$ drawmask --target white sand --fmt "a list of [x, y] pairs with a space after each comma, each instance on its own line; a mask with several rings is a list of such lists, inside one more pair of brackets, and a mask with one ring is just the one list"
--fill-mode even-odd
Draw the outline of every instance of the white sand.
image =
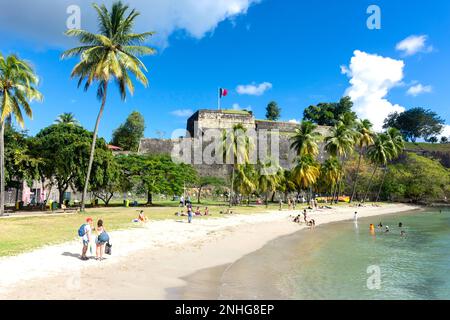
[[[101, 262], [91, 260], [86, 262], [78, 259], [81, 248], [80, 240], [53, 246], [46, 247], [17, 256], [0, 259], [0, 299], [163, 299], [166, 295], [167, 289], [184, 285], [182, 278], [198, 270], [234, 262], [243, 256], [261, 248], [268, 242], [274, 239], [297, 231], [304, 227], [291, 222], [290, 216], [301, 212], [278, 211], [263, 214], [226, 216], [216, 219], [194, 219], [193, 223], [166, 221], [152, 222], [141, 228], [110, 233], [113, 246], [113, 255]], [[361, 208], [341, 207], [332, 210], [326, 209], [309, 214], [307, 218], [314, 218], [317, 225], [332, 222], [353, 219], [354, 212], [358, 210], [358, 216], [363, 217], [394, 213], [418, 209], [414, 206], [399, 204], [392, 204], [379, 207], [365, 207]]]

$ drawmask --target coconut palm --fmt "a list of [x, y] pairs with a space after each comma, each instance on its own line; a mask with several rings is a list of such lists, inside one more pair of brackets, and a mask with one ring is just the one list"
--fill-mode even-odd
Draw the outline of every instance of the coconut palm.
[[315, 160], [313, 156], [309, 155], [305, 155], [297, 158], [296, 166], [293, 170], [293, 179], [299, 188], [304, 189], [310, 189], [310, 195], [312, 191], [311, 188], [317, 181], [320, 176], [320, 167], [319, 163]]
[[[348, 128], [341, 120], [338, 124], [331, 128], [330, 135], [325, 138], [325, 149], [331, 156], [340, 158], [343, 163], [346, 158], [353, 150], [354, 143], [355, 139], [355, 135], [353, 131]], [[343, 175], [338, 183], [337, 198], [339, 198], [340, 192], [341, 181], [345, 176]], [[341, 165], [344, 167], [344, 164]]]
[[[385, 132], [388, 138], [388, 142], [387, 142], [390, 146], [391, 151], [390, 156], [388, 161], [399, 157], [399, 155], [403, 152], [404, 148], [404, 140], [402, 135], [398, 129], [394, 128], [387, 128], [389, 129]], [[375, 202], [378, 202], [385, 179], [388, 171], [387, 165], [384, 171], [382, 180], [380, 184], [379, 188]]]
[[320, 174], [323, 182], [330, 187], [330, 194], [333, 200], [336, 192], [338, 183], [341, 179], [343, 175], [342, 165], [336, 157], [330, 157], [321, 165], [320, 170]]
[[259, 162], [259, 168], [258, 172], [259, 174], [258, 181], [258, 185], [259, 191], [265, 195], [265, 203], [268, 207], [268, 197], [270, 193], [274, 193], [280, 185], [283, 173], [278, 161], [274, 160], [275, 159], [268, 158], [263, 163]]
[[77, 38], [81, 46], [65, 51], [62, 55], [62, 59], [76, 56], [80, 56], [81, 60], [74, 68], [71, 74], [71, 78], [78, 78], [79, 88], [84, 82], [84, 88], [86, 92], [93, 83], [98, 83], [97, 96], [101, 103], [94, 130], [89, 162], [81, 203], [81, 210], [84, 210], [86, 196], [94, 158], [95, 148], [99, 125], [105, 107], [110, 80], [116, 80], [122, 100], [126, 100], [127, 90], [132, 94], [134, 93], [134, 86], [130, 76], [131, 72], [146, 88], [148, 81], [144, 73], [147, 69], [144, 64], [138, 57], [144, 55], [154, 54], [155, 49], [142, 45], [154, 32], [137, 33], [133, 32], [135, 21], [139, 14], [135, 9], [129, 11], [129, 7], [119, 1], [113, 3], [110, 11], [103, 5], [92, 4], [98, 15], [99, 25], [99, 33], [95, 34], [84, 30], [74, 29], [67, 31], [65, 35]]
[[372, 184], [373, 179], [380, 165], [381, 166], [386, 166], [388, 161], [389, 161], [394, 153], [393, 147], [389, 136], [385, 133], [381, 133], [376, 136], [373, 145], [369, 146], [367, 153], [370, 160], [374, 165], [374, 170], [369, 182], [368, 186], [362, 201], [365, 202], [367, 196], [370, 191]]
[[250, 197], [253, 192], [257, 189], [257, 172], [254, 165], [250, 164], [246, 164], [242, 165], [238, 165], [236, 172], [234, 185], [236, 189], [239, 193], [248, 197], [247, 205], [251, 204], [250, 203]]
[[18, 124], [22, 127], [24, 126], [24, 119], [22, 109], [28, 117], [32, 118], [32, 111], [30, 103], [35, 100], [41, 101], [43, 96], [37, 89], [38, 82], [38, 78], [35, 74], [33, 69], [29, 63], [21, 59], [15, 55], [11, 55], [5, 58], [1, 53], [0, 56], [0, 122], [0, 211], [0, 215], [4, 215], [5, 187], [4, 149], [4, 140], [5, 120], [13, 116]]
[[295, 150], [298, 156], [311, 155], [315, 157], [319, 154], [318, 140], [321, 136], [319, 132], [315, 131], [318, 126], [309, 121], [304, 121], [296, 128], [295, 133], [291, 138], [291, 148]]
[[352, 194], [350, 199], [350, 203], [352, 202], [356, 193], [356, 189], [359, 177], [361, 162], [364, 152], [365, 148], [366, 148], [374, 143], [374, 134], [372, 130], [372, 124], [369, 120], [365, 119], [366, 120], [358, 120], [356, 124], [356, 131], [355, 140], [359, 153], [358, 163], [355, 177], [352, 190]]
[[232, 164], [231, 186], [230, 191], [230, 200], [229, 205], [232, 206], [233, 200], [235, 174], [238, 166], [249, 163], [250, 154], [253, 144], [246, 132], [247, 131], [242, 124], [238, 124], [233, 126], [232, 130], [223, 130], [222, 134], [222, 138], [221, 145], [225, 159], [225, 163]]
[[75, 126], [79, 125], [79, 123], [74, 114], [72, 113], [64, 113], [60, 115], [59, 115], [55, 122], [57, 124], [62, 124], [77, 125]]

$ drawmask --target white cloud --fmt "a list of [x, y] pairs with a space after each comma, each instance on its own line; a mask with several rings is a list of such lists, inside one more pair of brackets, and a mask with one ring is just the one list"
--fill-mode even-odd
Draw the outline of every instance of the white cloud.
[[264, 82], [260, 84], [253, 83], [248, 85], [239, 85], [236, 89], [237, 93], [241, 95], [250, 95], [259, 96], [263, 95], [266, 91], [272, 88], [274, 86], [270, 83], [268, 82]]
[[300, 124], [300, 121], [296, 119], [292, 119], [287, 122], [291, 123]]
[[428, 85], [425, 86], [419, 83], [419, 84], [412, 86], [408, 89], [407, 94], [415, 97], [421, 94], [426, 93], [431, 93], [432, 91], [432, 86]]
[[234, 103], [232, 106], [232, 109], [235, 110], [244, 110], [251, 111], [252, 109], [252, 107], [251, 106], [245, 107], [241, 107], [238, 103]]
[[346, 90], [345, 95], [350, 96], [354, 104], [354, 110], [361, 119], [369, 119], [373, 124], [375, 130], [381, 131], [384, 120], [391, 112], [402, 112], [406, 109], [397, 104], [393, 104], [385, 98], [391, 89], [397, 86], [401, 85], [403, 77], [404, 62], [400, 60], [396, 60], [389, 58], [356, 50], [352, 58], [349, 67], [340, 68], [350, 79], [351, 86]]
[[441, 137], [445, 137], [450, 138], [450, 125], [444, 125], [444, 128], [442, 132], [438, 137], [440, 139]]
[[[223, 21], [234, 18], [239, 15], [246, 14], [250, 6], [260, 2], [260, 0], [178, 0], [174, 1], [162, 0], [127, 0], [126, 2], [131, 8], [135, 8], [142, 14], [136, 21], [136, 31], [157, 31], [152, 43], [156, 46], [166, 47], [169, 36], [178, 30], [182, 30], [190, 36], [199, 39], [211, 32]], [[0, 10], [0, 30], [6, 30], [10, 33], [15, 32], [27, 39], [32, 39], [42, 47], [53, 46], [64, 46], [68, 44], [68, 40], [63, 34], [66, 30], [66, 21], [69, 16], [66, 11], [70, 5], [78, 5], [81, 9], [81, 28], [96, 31], [97, 23], [95, 12], [91, 6], [92, 0], [37, 0], [33, 1], [25, 0], [16, 0], [8, 3], [8, 10]], [[109, 8], [111, 1], [100, 0], [95, 3], [106, 3]]]
[[189, 109], [179, 109], [171, 112], [172, 115], [179, 117], [190, 117], [194, 112], [193, 110]]
[[426, 43], [428, 36], [426, 35], [412, 35], [401, 41], [396, 45], [396, 50], [400, 51], [406, 56], [411, 56], [419, 52], [430, 52], [434, 49], [433, 48], [432, 46], [427, 46]]

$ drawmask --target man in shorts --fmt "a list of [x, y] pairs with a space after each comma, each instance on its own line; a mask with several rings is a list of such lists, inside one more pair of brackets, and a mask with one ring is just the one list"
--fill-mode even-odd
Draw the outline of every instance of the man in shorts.
[[84, 226], [84, 234], [82, 237], [83, 247], [82, 251], [81, 260], [88, 260], [87, 256], [86, 256], [88, 248], [92, 238], [93, 219], [89, 217], [86, 219], [86, 223]]

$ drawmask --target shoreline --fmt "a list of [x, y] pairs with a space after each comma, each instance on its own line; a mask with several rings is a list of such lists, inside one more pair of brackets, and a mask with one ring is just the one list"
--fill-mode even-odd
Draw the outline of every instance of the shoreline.
[[[41, 249], [14, 257], [0, 258], [0, 299], [166, 299], [171, 289], [186, 286], [185, 278], [201, 270], [230, 264], [250, 253], [258, 250], [274, 239], [291, 234], [306, 228], [291, 222], [290, 216], [301, 212], [297, 211], [274, 211], [269, 213], [248, 215], [234, 215], [205, 220], [194, 220], [193, 224], [165, 221], [151, 222], [143, 228], [112, 232], [113, 255], [101, 263], [94, 260], [86, 262], [79, 261], [80, 244], [76, 241]], [[343, 207], [319, 210], [307, 216], [316, 220], [317, 225], [353, 219], [353, 213], [357, 211], [360, 218], [415, 210], [422, 207], [400, 204], [387, 204], [379, 207]]]

